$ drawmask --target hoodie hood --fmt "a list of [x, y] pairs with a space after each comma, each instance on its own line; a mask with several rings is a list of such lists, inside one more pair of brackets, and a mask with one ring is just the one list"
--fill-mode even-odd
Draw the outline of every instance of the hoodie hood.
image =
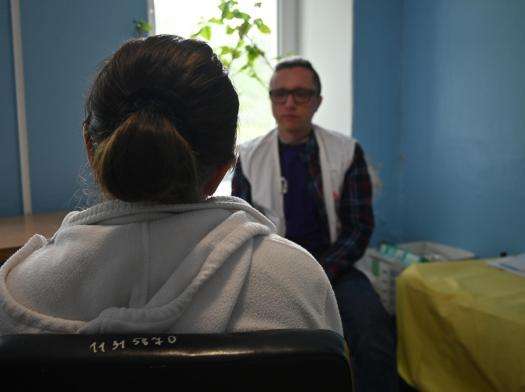
[[30, 330], [70, 333], [140, 333], [173, 331], [202, 333], [222, 331], [226, 329], [239, 295], [250, 270], [255, 240], [276, 231], [274, 225], [261, 214], [239, 198], [221, 197], [194, 204], [176, 205], [153, 205], [107, 201], [83, 211], [68, 214], [59, 229], [51, 239], [36, 235], [0, 268], [0, 296], [1, 300], [0, 325], [6, 317], [12, 325], [24, 324]]

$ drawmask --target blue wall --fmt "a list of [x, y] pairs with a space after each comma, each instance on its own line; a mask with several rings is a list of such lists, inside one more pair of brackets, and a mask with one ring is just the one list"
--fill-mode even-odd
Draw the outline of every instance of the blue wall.
[[376, 227], [372, 243], [375, 244], [380, 241], [398, 242], [401, 238], [401, 224], [399, 210], [400, 158], [399, 154], [401, 125], [401, 59], [402, 9], [399, 1], [385, 0], [355, 0], [354, 5], [354, 74], [353, 78], [354, 94], [354, 105], [353, 134], [363, 147], [369, 164], [375, 165], [382, 182], [382, 188], [376, 194], [374, 200]]
[[525, 28], [525, 2], [518, 0], [511, 1], [491, 0], [406, 0], [404, 4], [403, 16], [402, 109], [402, 133], [401, 152], [406, 158], [403, 163], [401, 182], [401, 208], [404, 226], [403, 237], [408, 240], [430, 239], [472, 250], [480, 256], [493, 256], [502, 251], [513, 253], [525, 251]]
[[33, 0], [21, 2], [26, 88], [27, 121], [29, 137], [33, 208], [35, 212], [69, 209], [74, 207], [75, 200], [73, 196], [79, 187], [78, 179], [82, 167], [86, 161], [81, 134], [84, 97], [99, 63], [133, 35], [133, 19], [147, 19], [146, 0], [99, 0], [81, 1], [59, 0]]
[[15, 82], [13, 65], [12, 42], [10, 12], [9, 0], [0, 0], [0, 114], [0, 216], [11, 215], [16, 215], [22, 213], [22, 203], [18, 147], [18, 133], [16, 107]]
[[[133, 19], [147, 19], [147, 0], [97, 0], [81, 1], [59, 0], [26, 0], [21, 2], [21, 16], [25, 79], [26, 83], [26, 103], [33, 210], [37, 212], [72, 209], [78, 201], [76, 195], [80, 189], [79, 176], [86, 162], [81, 133], [81, 125], [83, 118], [83, 106], [85, 94], [96, 72], [98, 64], [134, 34]], [[14, 87], [12, 80], [12, 61], [1, 61], [0, 67], [10, 72], [1, 72], [0, 87], [7, 86], [6, 91], [2, 88], [1, 103], [7, 102], [8, 111], [2, 104], [1, 126], [16, 132], [16, 117], [13, 111]], [[21, 213], [20, 189], [19, 180], [14, 176], [0, 183], [0, 193], [9, 195], [16, 189], [17, 193], [12, 200], [2, 197], [0, 207], [0, 215], [12, 215]], [[3, 166], [17, 160], [16, 139], [8, 132], [1, 132], [0, 162]], [[1, 0], [1, 20], [0, 26], [2, 37], [10, 36], [9, 12], [3, 13], [8, 4], [8, 0]], [[2, 38], [2, 58], [6, 52]], [[3, 137], [8, 138], [4, 144]]]
[[355, 133], [379, 167], [385, 188], [376, 203], [379, 217], [375, 240], [400, 241], [430, 240], [468, 249], [483, 257], [494, 256], [500, 252], [517, 253], [525, 251], [525, 74], [525, 28], [525, 2], [492, 0], [356, 0], [355, 5]]

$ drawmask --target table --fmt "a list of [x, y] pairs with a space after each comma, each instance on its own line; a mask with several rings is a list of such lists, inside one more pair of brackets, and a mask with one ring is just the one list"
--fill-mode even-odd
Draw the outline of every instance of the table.
[[54, 234], [60, 225], [67, 212], [61, 211], [49, 213], [0, 218], [0, 263], [4, 261], [17, 250], [34, 234], [41, 234], [48, 238]]
[[421, 391], [525, 391], [525, 278], [488, 266], [484, 260], [470, 260], [470, 261], [417, 264], [406, 269], [397, 280], [396, 308], [398, 332], [398, 371], [405, 381]]

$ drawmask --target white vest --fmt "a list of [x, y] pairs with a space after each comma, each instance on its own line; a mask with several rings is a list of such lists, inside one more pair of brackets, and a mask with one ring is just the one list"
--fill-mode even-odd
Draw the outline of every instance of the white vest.
[[[275, 224], [280, 235], [284, 236], [286, 231], [283, 202], [283, 186], [281, 176], [278, 142], [278, 129], [274, 129], [267, 134], [241, 145], [239, 152], [243, 173], [251, 185], [252, 204]], [[336, 212], [340, 198], [345, 175], [353, 160], [356, 141], [348, 136], [313, 125], [314, 133], [319, 149], [319, 156], [323, 187], [323, 193], [329, 228], [330, 238], [332, 243], [336, 241], [340, 225], [339, 219]]]

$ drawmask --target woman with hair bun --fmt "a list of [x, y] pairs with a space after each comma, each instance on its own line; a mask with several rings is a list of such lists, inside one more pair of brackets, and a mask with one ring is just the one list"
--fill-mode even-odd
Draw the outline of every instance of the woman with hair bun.
[[239, 101], [227, 73], [208, 45], [199, 41], [166, 35], [128, 41], [102, 66], [87, 96], [84, 139], [90, 164], [103, 196], [102, 202], [84, 210], [69, 213], [50, 240], [36, 234], [0, 268], [0, 333], [207, 333], [289, 328], [311, 328], [330, 329], [342, 334], [341, 323], [334, 294], [324, 272], [312, 256], [300, 247], [276, 235], [273, 224], [241, 199], [230, 197], [211, 197], [224, 175], [235, 162], [235, 143]]

